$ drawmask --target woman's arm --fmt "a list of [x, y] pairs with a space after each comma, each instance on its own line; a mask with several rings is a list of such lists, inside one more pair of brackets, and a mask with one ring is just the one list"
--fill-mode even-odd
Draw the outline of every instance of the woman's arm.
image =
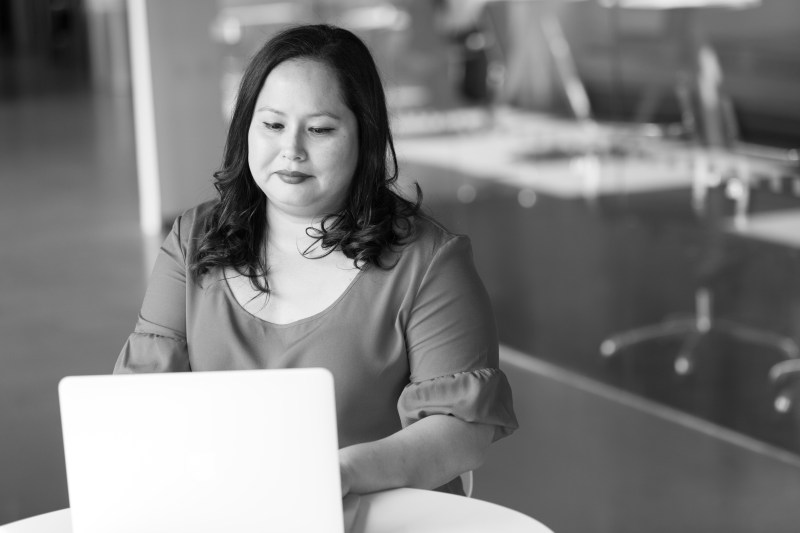
[[[451, 238], [436, 250], [417, 289], [404, 331], [409, 368], [409, 379], [397, 401], [398, 412], [403, 429], [380, 440], [358, 444], [339, 450], [343, 493], [363, 493], [397, 487], [438, 488], [465, 472], [481, 467], [487, 449], [492, 441], [509, 433], [516, 428], [508, 382], [498, 367], [498, 341], [489, 297], [473, 265], [471, 248], [467, 237]], [[428, 243], [416, 248], [426, 251]]]
[[343, 496], [350, 492], [367, 493], [397, 487], [410, 487], [431, 489], [441, 486], [465, 472], [476, 469], [483, 463], [485, 452], [492, 441], [495, 428], [490, 425], [466, 422], [452, 416], [442, 415], [430, 415], [383, 439], [373, 442], [357, 444], [341, 449], [339, 453]]
[[150, 277], [144, 299], [134, 331], [129, 337], [118, 358], [113, 373], [138, 373], [191, 371], [186, 340], [186, 261], [184, 243], [190, 223], [185, 213], [176, 219], [170, 232], [163, 242]]

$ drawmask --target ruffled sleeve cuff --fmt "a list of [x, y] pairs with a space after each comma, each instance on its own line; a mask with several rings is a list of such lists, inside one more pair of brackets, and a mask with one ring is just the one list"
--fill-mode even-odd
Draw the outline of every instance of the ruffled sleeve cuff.
[[114, 374], [173, 372], [191, 371], [186, 341], [180, 338], [151, 333], [135, 332], [130, 335], [117, 360], [114, 370]]
[[402, 392], [398, 401], [398, 410], [403, 428], [422, 418], [434, 414], [444, 414], [456, 417], [467, 422], [487, 424], [495, 426], [494, 441], [512, 433], [518, 426], [513, 408], [511, 390], [505, 374], [497, 368], [483, 368], [434, 378], [419, 382], [409, 383]]

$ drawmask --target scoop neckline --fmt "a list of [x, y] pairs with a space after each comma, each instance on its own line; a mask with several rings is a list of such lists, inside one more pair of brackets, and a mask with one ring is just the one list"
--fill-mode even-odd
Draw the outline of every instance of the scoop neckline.
[[222, 276], [224, 283], [227, 297], [232, 300], [236, 307], [241, 312], [252, 319], [266, 325], [276, 328], [286, 328], [295, 326], [321, 318], [333, 310], [353, 289], [365, 273], [369, 268], [369, 264], [365, 264], [359, 271], [340, 295], [330, 304], [325, 308], [314, 314], [283, 324], [270, 321], [259, 317], [253, 314], [249, 311], [239, 302], [230, 286], [229, 281], [224, 268], [222, 270]]

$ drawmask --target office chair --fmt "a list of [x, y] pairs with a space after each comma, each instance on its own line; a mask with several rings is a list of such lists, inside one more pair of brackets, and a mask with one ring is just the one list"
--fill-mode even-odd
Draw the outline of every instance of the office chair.
[[[756, 180], [747, 162], [748, 155], [737, 153], [738, 127], [732, 101], [722, 92], [722, 71], [714, 49], [706, 43], [700, 43], [698, 50], [694, 89], [699, 112], [695, 112], [691, 97], [678, 98], [685, 116], [691, 117], [688, 122], [703, 129], [695, 132], [695, 144], [706, 145], [692, 150], [694, 173], [692, 202], [695, 213], [709, 224], [710, 231], [721, 230], [719, 215], [709, 204], [708, 191], [717, 188], [724, 190], [727, 197], [735, 202], [734, 225], [741, 226], [746, 224], [750, 197], [750, 188]], [[704, 278], [694, 292], [694, 313], [612, 335], [600, 343], [600, 354], [607, 359], [633, 345], [656, 339], [678, 337], [683, 339], [674, 362], [675, 372], [683, 376], [692, 372], [699, 343], [713, 331], [718, 332], [743, 342], [777, 351], [783, 356], [784, 361], [773, 366], [770, 377], [775, 385], [785, 385], [789, 375], [800, 374], [800, 348], [792, 338], [736, 322], [715, 317], [713, 311], [714, 294], [708, 283], [720, 266], [719, 258], [709, 257]], [[778, 393], [774, 405], [775, 409], [782, 412], [788, 411], [792, 402], [784, 386]]]
[[469, 471], [464, 473], [460, 476], [465, 494], [466, 497], [471, 497], [473, 492], [474, 480], [473, 471]]
[[[712, 332], [717, 332], [745, 343], [773, 350], [781, 354], [783, 360], [772, 367], [768, 376], [776, 389], [774, 408], [779, 412], [785, 413], [791, 409], [792, 404], [788, 386], [792, 377], [800, 377], [800, 348], [793, 338], [733, 321], [715, 317], [713, 310], [713, 291], [709, 286], [714, 275], [722, 266], [719, 250], [716, 257], [712, 256], [706, 263], [704, 275], [694, 294], [694, 313], [672, 318], [656, 324], [648, 325], [612, 335], [600, 343], [600, 354], [608, 359], [620, 351], [637, 344], [656, 339], [678, 337], [683, 339], [678, 350], [674, 363], [675, 373], [685, 376], [693, 371], [698, 344]], [[734, 175], [720, 180], [732, 180], [726, 187], [723, 181], [722, 186], [735, 192], [747, 189], [751, 185], [738, 180], [748, 180]], [[746, 210], [740, 203], [735, 210], [734, 225], [746, 224]], [[744, 204], [749, 200], [733, 198]], [[720, 226], [719, 221], [711, 221], [710, 224]]]

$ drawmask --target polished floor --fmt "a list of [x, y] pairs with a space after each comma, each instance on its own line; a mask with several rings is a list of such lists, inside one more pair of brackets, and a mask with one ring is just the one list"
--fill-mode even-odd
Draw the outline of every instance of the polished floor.
[[[689, 188], [670, 188], [632, 194], [605, 194], [591, 199], [543, 194], [525, 195], [515, 185], [409, 162], [403, 166], [404, 180], [418, 180], [425, 192], [427, 209], [453, 230], [471, 235], [477, 264], [493, 299], [502, 342], [512, 348], [748, 435], [773, 447], [800, 454], [800, 418], [796, 410], [783, 416], [772, 409], [774, 393], [765, 377], [770, 365], [779, 359], [778, 354], [714, 335], [702, 345], [695, 373], [679, 377], [673, 369], [676, 342], [658, 341], [635, 347], [605, 361], [597, 350], [602, 338], [621, 329], [659, 321], [675, 312], [692, 312], [694, 288], [702, 281], [715, 289], [716, 314], [800, 339], [800, 255], [795, 248], [728, 236], [694, 216]], [[0, 261], [0, 524], [67, 506], [57, 395], [57, 383], [63, 375], [108, 373], [135, 321], [146, 279], [145, 246], [138, 231], [137, 194], [130, 98], [93, 93], [81, 82], [51, 71], [35, 91], [5, 89], [0, 108]], [[754, 212], [796, 208], [800, 203], [795, 195], [766, 190], [754, 194]]]

